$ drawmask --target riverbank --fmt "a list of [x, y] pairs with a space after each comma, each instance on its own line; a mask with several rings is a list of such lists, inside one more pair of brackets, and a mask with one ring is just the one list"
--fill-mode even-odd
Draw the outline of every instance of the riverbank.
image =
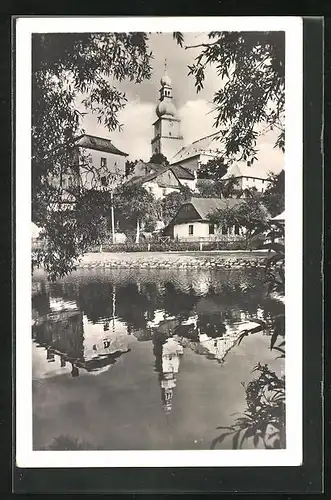
[[100, 267], [107, 268], [156, 268], [161, 269], [174, 268], [231, 268], [235, 269], [246, 268], [260, 268], [264, 267], [269, 254], [265, 251], [212, 251], [208, 252], [153, 252], [107, 253], [103, 252], [97, 253], [86, 253], [77, 264], [77, 268], [96, 268]]

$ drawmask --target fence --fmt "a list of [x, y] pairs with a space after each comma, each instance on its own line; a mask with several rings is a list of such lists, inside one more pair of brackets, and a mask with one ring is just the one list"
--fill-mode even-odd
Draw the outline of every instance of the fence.
[[[119, 252], [145, 252], [149, 251], [154, 252], [165, 252], [170, 251], [174, 252], [179, 251], [202, 251], [225, 250], [246, 250], [246, 243], [245, 239], [226, 239], [228, 240], [211, 241], [178, 241], [174, 240], [166, 241], [144, 241], [137, 243], [128, 242], [123, 244], [104, 244], [100, 246], [91, 247], [90, 252]], [[261, 242], [257, 242], [249, 245], [248, 249], [253, 250], [261, 248]]]

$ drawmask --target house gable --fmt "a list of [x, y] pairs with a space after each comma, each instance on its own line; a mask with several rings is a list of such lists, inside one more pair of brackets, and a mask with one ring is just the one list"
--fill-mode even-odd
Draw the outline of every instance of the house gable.
[[154, 180], [159, 186], [164, 187], [180, 187], [180, 183], [178, 179], [172, 171], [173, 170], [169, 169], [164, 172], [163, 172], [156, 176]]
[[201, 221], [201, 216], [191, 203], [184, 203], [179, 209], [177, 213], [173, 219], [170, 224], [172, 225], [195, 221]]

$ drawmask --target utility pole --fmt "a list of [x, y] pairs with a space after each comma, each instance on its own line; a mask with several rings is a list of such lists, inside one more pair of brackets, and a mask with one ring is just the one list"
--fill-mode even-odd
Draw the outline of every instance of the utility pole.
[[113, 197], [114, 199], [113, 192], [113, 188], [111, 191], [111, 223], [112, 241], [113, 245], [115, 242], [115, 229], [114, 212], [114, 208]]

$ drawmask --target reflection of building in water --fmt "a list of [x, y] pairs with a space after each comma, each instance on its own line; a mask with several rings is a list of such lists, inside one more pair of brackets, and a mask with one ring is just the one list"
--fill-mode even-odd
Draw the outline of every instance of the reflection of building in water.
[[105, 324], [93, 324], [89, 322], [87, 316], [83, 315], [84, 340], [83, 345], [83, 356], [86, 361], [95, 357], [99, 357], [113, 354], [116, 352], [126, 352], [128, 349], [128, 342], [130, 337], [127, 333], [127, 328], [124, 323], [117, 319], [113, 319], [111, 323], [115, 330], [110, 331], [104, 328]]
[[[78, 368], [81, 367], [89, 371], [99, 370], [103, 367], [115, 363], [116, 358], [128, 350], [128, 338], [126, 325], [114, 318], [110, 318], [99, 324], [92, 324], [82, 312], [78, 309], [76, 304], [59, 298], [50, 298], [50, 307], [52, 312], [38, 319], [33, 329], [33, 336], [38, 344], [46, 348], [46, 358], [49, 363], [55, 361], [55, 355], [60, 356], [61, 367], [65, 367], [68, 360], [72, 365], [72, 377], [78, 376], [79, 372]], [[109, 321], [112, 328], [109, 328]]]
[[183, 354], [183, 348], [177, 341], [172, 338], [168, 338], [162, 347], [162, 370], [160, 374], [161, 395], [162, 399], [163, 408], [166, 413], [170, 413], [172, 408], [173, 391], [176, 386], [176, 375], [179, 370], [179, 356]]
[[219, 361], [223, 361], [224, 358], [229, 350], [235, 345], [237, 341], [238, 335], [225, 335], [222, 337], [215, 338], [211, 338], [204, 334], [200, 334], [199, 337], [200, 342], [203, 348], [207, 350], [209, 354], [210, 354]]

